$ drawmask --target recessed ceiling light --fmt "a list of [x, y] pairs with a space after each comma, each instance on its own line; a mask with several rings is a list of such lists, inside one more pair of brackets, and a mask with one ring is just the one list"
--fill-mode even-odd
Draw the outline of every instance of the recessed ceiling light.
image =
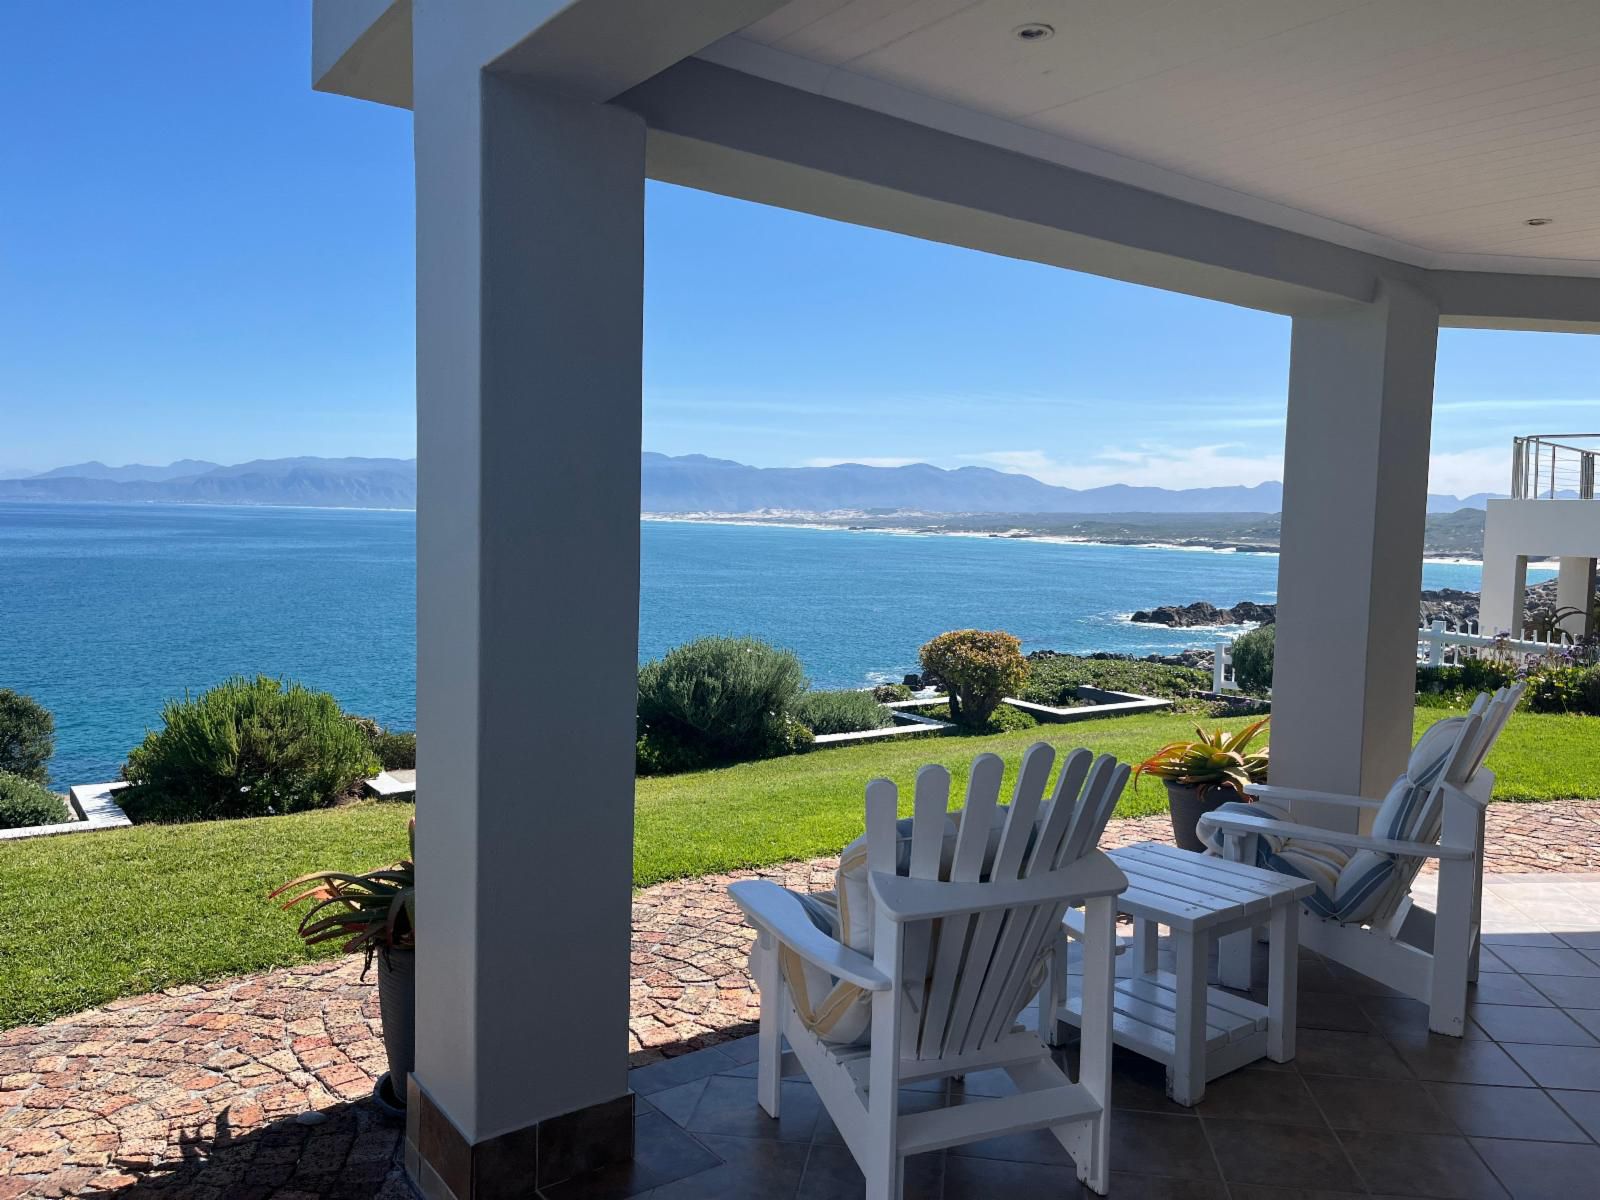
[[1545, 226], [1553, 223], [1553, 218], [1545, 217], [1536, 217], [1525, 220], [1525, 224], [1529, 226]]
[[1016, 27], [1013, 31], [1013, 36], [1025, 42], [1035, 42], [1045, 40], [1053, 36], [1055, 31], [1052, 25], [1041, 23], [1027, 23]]

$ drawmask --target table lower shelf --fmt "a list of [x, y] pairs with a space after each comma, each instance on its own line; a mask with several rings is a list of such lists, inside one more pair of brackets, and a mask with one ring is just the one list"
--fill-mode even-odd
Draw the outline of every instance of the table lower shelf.
[[[1177, 1057], [1176, 1040], [1177, 980], [1171, 972], [1160, 971], [1155, 974], [1116, 979], [1113, 1003], [1113, 1040], [1128, 1049], [1171, 1066]], [[1268, 1009], [1243, 997], [1208, 987], [1205, 1037], [1206, 1041], [1207, 1079], [1215, 1078], [1265, 1055], [1268, 1026]], [[1081, 975], [1069, 977], [1067, 997], [1058, 1017], [1076, 1026], [1081, 1022]]]

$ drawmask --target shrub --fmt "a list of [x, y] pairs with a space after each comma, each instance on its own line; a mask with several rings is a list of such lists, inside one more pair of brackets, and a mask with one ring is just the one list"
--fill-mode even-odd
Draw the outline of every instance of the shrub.
[[12, 829], [66, 822], [69, 814], [62, 798], [34, 780], [13, 773], [0, 771], [0, 829]]
[[53, 753], [54, 743], [54, 724], [50, 712], [31, 698], [10, 689], [0, 689], [0, 771], [42, 784], [49, 782], [47, 764]]
[[888, 727], [894, 720], [877, 700], [873, 691], [839, 690], [807, 692], [798, 697], [791, 709], [792, 715], [815, 734], [830, 734], [863, 731]]
[[1490, 657], [1469, 657], [1454, 665], [1436, 667], [1422, 666], [1417, 667], [1417, 691], [1423, 707], [1467, 707], [1480, 691], [1491, 692], [1512, 682], [1516, 673], [1509, 664]]
[[[981, 726], [962, 726], [957, 732], [961, 734], [994, 734], [1019, 731], [1038, 727], [1041, 723], [1027, 712], [1009, 705], [1001, 704]], [[917, 709], [917, 714], [943, 721], [954, 721], [948, 705], [938, 705]]]
[[924, 670], [935, 674], [944, 681], [949, 691], [952, 720], [973, 729], [984, 726], [1006, 696], [1014, 693], [1027, 678], [1027, 661], [1021, 656], [1019, 640], [1008, 633], [970, 629], [943, 633], [921, 647], [920, 658]]
[[667, 736], [703, 753], [707, 761], [734, 761], [767, 756], [796, 741], [797, 735], [787, 726], [790, 707], [805, 687], [804, 674], [796, 655], [751, 638], [707, 637], [680, 646], [641, 667], [638, 676], [638, 715], [641, 738], [653, 738], [658, 745]]
[[879, 684], [870, 690], [874, 700], [884, 703], [913, 699], [912, 689], [903, 683]]
[[1527, 701], [1531, 711], [1545, 713], [1575, 713], [1600, 716], [1600, 667], [1553, 664], [1536, 667], [1530, 674]]
[[1028, 677], [1018, 697], [1030, 702], [1060, 707], [1071, 706], [1077, 702], [1075, 688], [1082, 686], [1175, 699], [1186, 699], [1198, 692], [1209, 691], [1212, 683], [1210, 672], [1198, 668], [1115, 658], [1102, 659], [1062, 655], [1030, 659]]
[[329, 806], [379, 769], [378, 761], [361, 729], [346, 718], [331, 695], [260, 676], [253, 681], [238, 677], [183, 701], [168, 701], [163, 710], [164, 729], [147, 734], [143, 744], [131, 751], [122, 775], [131, 785], [118, 799], [133, 820], [164, 822], [258, 816]]
[[389, 730], [373, 718], [347, 714], [346, 719], [359, 729], [383, 770], [416, 769], [416, 736], [414, 732]]
[[1264, 694], [1272, 684], [1275, 641], [1275, 625], [1265, 625], [1244, 634], [1233, 641], [1231, 651], [1235, 680], [1242, 691], [1255, 694]]
[[667, 728], [646, 728], [640, 732], [636, 742], [636, 774], [642, 776], [672, 774], [702, 769], [710, 764], [709, 757], [703, 748], [690, 743], [676, 733]]

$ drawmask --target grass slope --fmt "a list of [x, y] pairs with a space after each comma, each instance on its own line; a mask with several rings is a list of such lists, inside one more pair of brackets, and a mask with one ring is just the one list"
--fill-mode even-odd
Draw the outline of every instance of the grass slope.
[[[863, 789], [868, 778], [885, 775], [900, 785], [902, 812], [909, 814], [915, 770], [925, 763], [938, 761], [951, 770], [958, 795], [971, 759], [982, 750], [997, 753], [1007, 760], [1007, 789], [1023, 750], [1037, 740], [1048, 740], [1061, 754], [1080, 745], [1136, 763], [1164, 742], [1191, 735], [1195, 717], [1155, 714], [1055, 725], [985, 737], [921, 739], [846, 747], [691, 774], [640, 779], [636, 787], [635, 884], [641, 887], [668, 879], [814, 857], [835, 852], [864, 830]], [[1498, 800], [1529, 801], [1595, 796], [1600, 785], [1592, 766], [1600, 760], [1600, 720], [1590, 717], [1521, 713], [1513, 717], [1488, 762], [1497, 775]], [[1165, 812], [1165, 791], [1153, 779], [1126, 790], [1116, 815], [1131, 816]], [[1416, 712], [1414, 736], [1448, 712], [1432, 708]], [[1206, 727], [1239, 728], [1249, 718], [1205, 719]]]
[[[0, 1028], [45, 1020], [125, 995], [303, 961], [308, 955], [294, 934], [296, 916], [278, 912], [264, 900], [272, 886], [314, 869], [362, 870], [403, 857], [409, 805], [371, 803], [337, 810], [231, 822], [162, 826], [0, 844]], [[1080, 744], [1132, 760], [1189, 731], [1190, 718], [1155, 714], [979, 737], [931, 739], [849, 747], [682, 776], [641, 779], [637, 790], [634, 885], [834, 853], [863, 829], [862, 796], [866, 779], [887, 774], [908, 798], [916, 768], [931, 760], [946, 764], [963, 787], [967, 763], [980, 751], [996, 751], [1014, 769], [1024, 747], [1043, 737], [1064, 751]], [[1520, 713], [1513, 719], [1490, 761], [1499, 776], [1501, 800], [1534, 800], [1596, 796], [1593, 763], [1600, 761], [1600, 719]], [[1117, 812], [1129, 815], [1164, 811], [1163, 791], [1149, 783], [1126, 794]], [[1430, 710], [1418, 713], [1418, 730], [1443, 714]], [[1237, 728], [1242, 719], [1214, 723]]]
[[336, 810], [224, 822], [155, 826], [0, 844], [0, 1028], [46, 1020], [124, 995], [305, 961], [308, 956], [295, 933], [298, 916], [278, 911], [264, 899], [273, 886], [316, 869], [364, 870], [405, 856], [408, 805], [370, 803]]

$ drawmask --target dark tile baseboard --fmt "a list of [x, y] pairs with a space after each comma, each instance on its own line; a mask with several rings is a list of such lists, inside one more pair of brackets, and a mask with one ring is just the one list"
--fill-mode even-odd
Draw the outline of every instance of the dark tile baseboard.
[[469, 1141], [412, 1076], [408, 1079], [408, 1093], [405, 1162], [407, 1175], [427, 1200], [535, 1200], [540, 1189], [581, 1174], [626, 1162], [633, 1157], [634, 1096], [631, 1091], [615, 1099], [547, 1119], [474, 1144]]

